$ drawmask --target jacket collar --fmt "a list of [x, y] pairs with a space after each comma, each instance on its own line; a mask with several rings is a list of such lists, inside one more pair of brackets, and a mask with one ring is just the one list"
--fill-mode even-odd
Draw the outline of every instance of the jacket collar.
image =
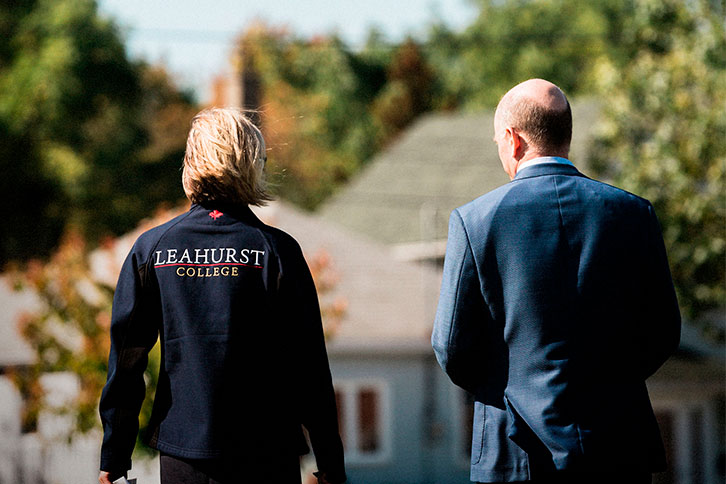
[[556, 163], [543, 163], [534, 165], [528, 166], [518, 171], [513, 180], [514, 181], [528, 178], [551, 175], [562, 175], [579, 176], [586, 177], [573, 166], [568, 164]]
[[231, 216], [235, 219], [260, 224], [262, 223], [247, 204], [240, 204], [211, 201], [206, 201], [204, 202], [192, 204], [190, 211], [197, 210], [210, 211], [217, 210], [223, 214], [227, 214]]

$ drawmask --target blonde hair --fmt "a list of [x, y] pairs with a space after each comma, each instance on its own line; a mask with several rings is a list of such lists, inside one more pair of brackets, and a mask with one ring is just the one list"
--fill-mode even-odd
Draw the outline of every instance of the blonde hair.
[[245, 114], [243, 110], [235, 108], [210, 108], [200, 112], [192, 120], [187, 142], [183, 165], [182, 182], [186, 196], [194, 203], [213, 201], [263, 205], [272, 198], [266, 190], [264, 167], [266, 159], [264, 140], [260, 131]]

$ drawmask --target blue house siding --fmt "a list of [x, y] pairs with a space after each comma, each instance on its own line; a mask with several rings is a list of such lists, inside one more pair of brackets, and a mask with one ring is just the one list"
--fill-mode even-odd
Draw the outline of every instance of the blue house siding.
[[437, 468], [437, 482], [458, 483], [469, 483], [470, 452], [471, 438], [471, 422], [473, 414], [473, 406], [472, 401], [463, 390], [453, 385], [436, 363], [437, 406], [438, 410], [437, 416], [440, 420], [437, 424], [437, 437], [434, 451], [442, 463]]
[[[381, 408], [384, 429], [381, 444], [384, 450], [382, 457], [369, 459], [352, 449], [346, 449], [346, 466], [350, 484], [469, 484], [468, 460], [462, 454], [461, 437], [462, 393], [449, 382], [440, 370], [430, 349], [422, 345], [415, 348], [365, 349], [341, 352], [333, 350], [330, 356], [331, 369], [336, 388], [346, 389], [378, 385], [383, 388], [385, 409]], [[349, 433], [351, 429], [347, 428], [342, 432]]]
[[[386, 409], [381, 409], [383, 430], [380, 445], [386, 450], [381, 458], [368, 460], [346, 448], [349, 484], [466, 484], [470, 482], [468, 448], [471, 437], [471, 410], [464, 392], [452, 384], [440, 369], [426, 344], [410, 346], [338, 348], [333, 347], [329, 355], [335, 386], [346, 387], [377, 385], [382, 389]], [[723, 426], [723, 366], [676, 357], [670, 360], [648, 383], [655, 410], [663, 426], [666, 446], [669, 450], [669, 471], [656, 475], [656, 482], [676, 482], [680, 484], [714, 484], [723, 481]]]

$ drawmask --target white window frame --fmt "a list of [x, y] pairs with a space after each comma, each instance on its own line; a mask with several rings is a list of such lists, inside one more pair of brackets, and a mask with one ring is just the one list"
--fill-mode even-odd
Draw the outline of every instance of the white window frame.
[[[717, 427], [717, 418], [713, 402], [709, 400], [687, 400], [669, 399], [653, 402], [653, 408], [656, 413], [660, 411], [670, 412], [672, 416], [674, 451], [672, 466], [674, 473], [674, 483], [679, 484], [691, 484], [693, 479], [690, 471], [693, 465], [691, 452], [688, 446], [694, 437], [702, 436], [703, 444], [702, 468], [703, 484], [719, 482], [714, 462], [717, 456], [712, 453], [717, 445], [714, 441], [713, 429]], [[695, 411], [700, 411], [702, 420], [700, 427], [693, 427], [690, 420]]]
[[[389, 383], [385, 380], [375, 379], [344, 379], [334, 381], [335, 390], [342, 395], [342, 408], [338, 410], [343, 414], [342, 424], [345, 428], [343, 433], [346, 461], [350, 464], [380, 464], [390, 461], [392, 452], [392, 426]], [[373, 452], [362, 452], [359, 448], [359, 425], [358, 393], [364, 388], [373, 388], [378, 397], [378, 414], [377, 428], [380, 439], [378, 451]]]

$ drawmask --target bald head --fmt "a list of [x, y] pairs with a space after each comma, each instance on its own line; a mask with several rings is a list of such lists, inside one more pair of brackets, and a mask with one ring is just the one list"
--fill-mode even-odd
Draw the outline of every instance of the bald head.
[[514, 129], [526, 137], [528, 144], [528, 148], [540, 156], [567, 156], [570, 144], [572, 131], [572, 119], [570, 105], [565, 95], [557, 86], [550, 82], [542, 79], [531, 79], [517, 85], [505, 94], [498, 105], [495, 115], [495, 130], [510, 128]]

